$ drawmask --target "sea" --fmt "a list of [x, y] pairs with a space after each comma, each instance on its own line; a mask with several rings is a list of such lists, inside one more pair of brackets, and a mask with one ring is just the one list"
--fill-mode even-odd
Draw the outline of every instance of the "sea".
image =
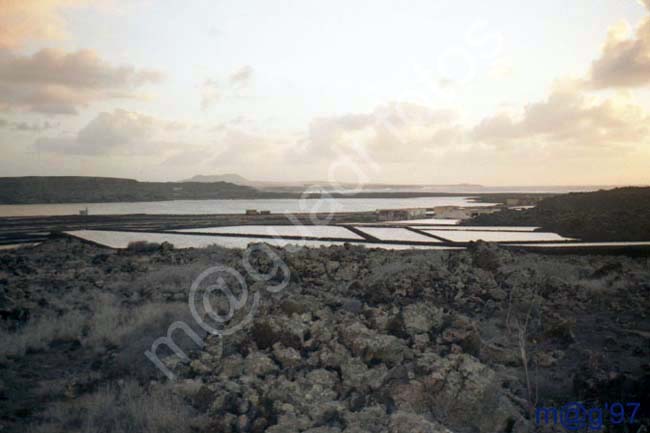
[[243, 214], [247, 209], [267, 210], [273, 213], [352, 212], [373, 211], [378, 209], [429, 208], [439, 206], [490, 206], [494, 204], [475, 202], [471, 196], [450, 196], [446, 197], [386, 198], [336, 198], [314, 199], [226, 199], [204, 200], [186, 200], [143, 202], [85, 203], [52, 204], [0, 205], [0, 217], [77, 215], [80, 210], [88, 209], [89, 215], [164, 214]]

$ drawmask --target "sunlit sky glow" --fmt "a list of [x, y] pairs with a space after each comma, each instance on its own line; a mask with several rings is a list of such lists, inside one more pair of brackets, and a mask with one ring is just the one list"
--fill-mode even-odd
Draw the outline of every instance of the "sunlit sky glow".
[[498, 185], [650, 184], [650, 0], [552, 0], [533, 3], [510, 0], [457, 2], [430, 0], [397, 1], [231, 0], [0, 0], [0, 176], [49, 175], [85, 175], [127, 177], [143, 180], [178, 180], [198, 174], [237, 173], [255, 180], [322, 180], [442, 184], [467, 182]]

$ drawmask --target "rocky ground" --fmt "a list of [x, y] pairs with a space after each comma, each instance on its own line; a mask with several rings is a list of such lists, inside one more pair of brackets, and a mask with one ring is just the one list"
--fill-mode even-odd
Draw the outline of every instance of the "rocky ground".
[[[34, 248], [0, 252], [0, 339], [0, 432], [308, 432], [312, 433], [409, 432], [523, 432], [541, 430], [535, 423], [534, 408], [580, 401], [590, 408], [609, 402], [641, 402], [634, 425], [606, 426], [603, 431], [641, 432], [648, 428], [650, 377], [650, 259], [643, 257], [605, 256], [547, 256], [518, 252], [480, 243], [465, 251], [383, 251], [351, 246], [296, 250], [272, 249], [284, 265], [275, 274], [269, 253], [259, 249], [248, 256], [251, 267], [242, 264], [242, 251], [217, 248], [177, 250], [168, 245], [139, 245], [124, 251], [114, 251], [59, 238]], [[249, 323], [225, 337], [206, 336], [188, 310], [189, 287], [203, 271], [214, 265], [226, 265], [241, 274], [248, 288], [248, 301], [225, 324]], [[177, 380], [169, 382], [144, 355], [155, 339], [166, 335], [170, 325], [179, 320], [189, 325], [203, 340], [201, 348], [180, 329], [172, 336], [189, 359], [183, 360], [164, 348], [158, 353]], [[228, 317], [227, 299], [211, 296], [216, 313]], [[543, 431], [565, 431], [560, 425], [544, 427]], [[274, 274], [269, 281], [260, 281], [259, 274]], [[286, 288], [280, 285], [283, 275], [290, 276]], [[233, 289], [232, 302], [243, 294]]]

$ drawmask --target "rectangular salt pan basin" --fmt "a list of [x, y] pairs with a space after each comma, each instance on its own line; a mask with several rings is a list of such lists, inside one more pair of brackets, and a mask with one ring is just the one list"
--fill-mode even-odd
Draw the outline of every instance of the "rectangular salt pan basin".
[[[321, 241], [263, 238], [210, 236], [175, 234], [166, 234], [139, 232], [104, 231], [92, 230], [78, 230], [66, 232], [66, 234], [112, 248], [123, 249], [127, 247], [129, 243], [139, 241], [154, 242], [158, 243], [169, 242], [177, 248], [202, 248], [213, 245], [229, 248], [245, 248], [251, 243], [261, 242], [280, 247], [292, 245], [317, 248], [322, 246], [343, 245], [344, 241]], [[360, 245], [370, 248], [378, 248], [394, 250], [419, 249], [429, 249], [452, 250], [460, 248], [453, 247], [419, 246], [356, 242], [352, 245]]]
[[368, 234], [380, 240], [393, 241], [418, 242], [441, 242], [434, 238], [416, 233], [404, 228], [378, 227], [363, 227], [361, 226], [356, 228], [363, 232]]
[[0, 250], [10, 250], [35, 246], [39, 244], [40, 243], [21, 243], [17, 244], [12, 244], [0, 245]]
[[450, 219], [434, 218], [429, 219], [421, 219], [407, 220], [391, 221], [381, 222], [381, 224], [394, 225], [416, 225], [420, 224], [429, 225], [452, 225], [450, 226], [456, 225], [461, 221], [458, 219]]
[[632, 241], [628, 242], [618, 242], [615, 241], [611, 242], [578, 242], [551, 244], [544, 243], [534, 244], [507, 244], [510, 246], [540, 247], [560, 248], [593, 247], [613, 247], [636, 246], [650, 246], [650, 242], [636, 242]]
[[530, 227], [508, 226], [444, 226], [437, 227], [425, 226], [421, 226], [413, 225], [414, 228], [419, 228], [425, 230], [441, 230], [448, 231], [446, 230], [461, 231], [483, 231], [516, 232], [532, 232], [539, 228], [537, 227]]
[[243, 226], [232, 226], [218, 227], [198, 228], [177, 230], [178, 232], [197, 233], [214, 233], [262, 235], [276, 236], [280, 237], [285, 236], [294, 236], [306, 238], [322, 238], [345, 239], [353, 239], [362, 240], [363, 238], [344, 227], [338, 226], [316, 225], [277, 225], [273, 226], [255, 225], [245, 225]]
[[510, 232], [488, 231], [455, 231], [433, 230], [422, 230], [453, 242], [468, 242], [482, 240], [488, 242], [515, 242], [538, 241], [555, 241], [572, 240], [569, 238], [565, 238], [555, 233], [541, 232]]
[[123, 249], [127, 247], [129, 243], [139, 241], [153, 242], [157, 243], [168, 242], [179, 248], [201, 248], [213, 245], [217, 245], [229, 248], [245, 248], [250, 242], [255, 242], [255, 238], [238, 238], [195, 235], [167, 234], [140, 232], [103, 231], [93, 230], [79, 230], [66, 232], [67, 234], [113, 248]]

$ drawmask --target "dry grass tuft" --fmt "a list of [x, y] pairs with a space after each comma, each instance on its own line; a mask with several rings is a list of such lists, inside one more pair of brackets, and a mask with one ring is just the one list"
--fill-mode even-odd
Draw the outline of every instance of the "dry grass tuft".
[[35, 429], [33, 433], [51, 433], [64, 431], [74, 433], [183, 433], [191, 431], [197, 419], [191, 407], [167, 387], [157, 387], [148, 391], [136, 383], [129, 381], [120, 386], [107, 386], [73, 401], [54, 404], [47, 411], [44, 417], [46, 421]]
[[28, 322], [23, 328], [16, 332], [0, 331], [0, 339], [2, 343], [0, 350], [0, 356], [22, 356], [29, 350], [44, 350], [53, 342], [57, 340], [80, 340], [85, 330], [87, 323], [86, 319], [80, 312], [69, 312], [59, 317], [51, 316], [45, 317]]
[[161, 250], [161, 244], [159, 243], [143, 241], [133, 241], [128, 244], [126, 249], [128, 252], [145, 254], [157, 252]]

